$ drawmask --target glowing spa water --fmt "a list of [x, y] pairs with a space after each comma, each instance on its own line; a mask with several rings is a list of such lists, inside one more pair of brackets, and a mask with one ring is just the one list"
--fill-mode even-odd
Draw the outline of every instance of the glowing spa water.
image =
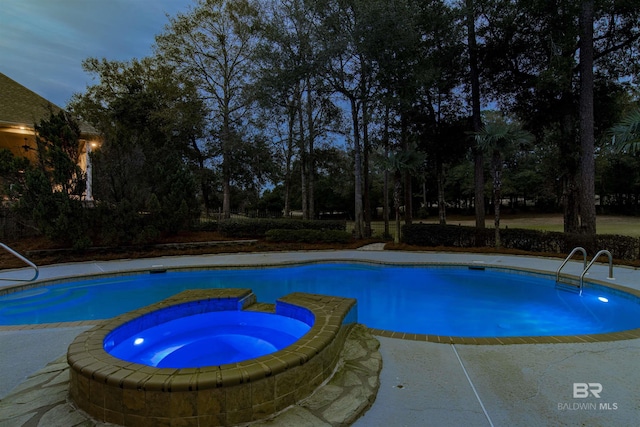
[[6, 325], [60, 322], [109, 318], [159, 301], [186, 289], [207, 288], [251, 288], [261, 302], [274, 302], [277, 298], [296, 291], [356, 298], [358, 302], [358, 320], [368, 327], [410, 333], [475, 337], [536, 336], [596, 334], [640, 328], [640, 297], [601, 286], [587, 283], [582, 295], [557, 289], [552, 278], [491, 269], [477, 270], [464, 267], [425, 267], [382, 265], [359, 263], [322, 263], [296, 266], [251, 269], [169, 272], [162, 274], [143, 274], [77, 281], [22, 291], [0, 296], [0, 324]]
[[104, 349], [113, 356], [127, 361], [160, 368], [193, 368], [205, 366], [216, 366], [256, 358], [282, 349], [292, 344], [309, 330], [310, 326], [299, 320], [280, 315], [256, 312], [234, 311], [217, 311], [191, 315], [164, 322], [139, 332], [131, 332], [126, 324], [114, 330], [105, 338]]

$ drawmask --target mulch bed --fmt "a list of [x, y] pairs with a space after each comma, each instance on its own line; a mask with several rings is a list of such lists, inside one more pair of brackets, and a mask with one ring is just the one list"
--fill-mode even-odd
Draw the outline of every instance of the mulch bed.
[[[273, 243], [262, 240], [242, 240], [226, 238], [215, 232], [189, 232], [161, 239], [156, 244], [117, 247], [109, 246], [94, 247], [81, 251], [76, 251], [56, 244], [44, 238], [28, 238], [13, 242], [4, 242], [10, 247], [30, 260], [38, 266], [61, 263], [91, 261], [103, 261], [119, 259], [151, 258], [165, 256], [190, 255], [278, 251], [298, 251], [344, 249], [354, 249], [379, 240], [362, 240], [344, 244], [313, 244], [291, 243]], [[0, 269], [17, 268], [26, 267], [23, 262], [5, 251], [0, 252]]]
[[[27, 238], [12, 242], [4, 242], [9, 246], [26, 257], [39, 266], [59, 263], [93, 261], [103, 261], [121, 259], [149, 258], [167, 256], [280, 251], [300, 251], [354, 249], [382, 240], [368, 239], [342, 244], [271, 243], [261, 239], [248, 241], [226, 238], [215, 232], [186, 232], [161, 239], [153, 245], [125, 246], [120, 247], [106, 246], [95, 247], [82, 251], [77, 251], [57, 245], [45, 238]], [[436, 247], [430, 248], [387, 242], [385, 250], [453, 252], [538, 256], [564, 258], [565, 254], [535, 253], [517, 250], [497, 249], [487, 247], [471, 248]], [[17, 268], [26, 267], [23, 262], [5, 251], [0, 251], [0, 269]], [[631, 261], [613, 260], [616, 265], [640, 266], [640, 261]]]

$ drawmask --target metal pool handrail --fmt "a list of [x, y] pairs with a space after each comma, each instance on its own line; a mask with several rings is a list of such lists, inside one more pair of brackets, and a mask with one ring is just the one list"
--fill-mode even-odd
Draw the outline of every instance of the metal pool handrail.
[[32, 281], [36, 280], [39, 274], [39, 270], [37, 266], [32, 262], [8, 246], [3, 243], [0, 243], [0, 246], [8, 252], [27, 264], [35, 270], [35, 274], [32, 278], [28, 279], [22, 279], [0, 278], [0, 280], [9, 281]]
[[593, 264], [597, 261], [600, 256], [605, 254], [608, 256], [609, 266], [609, 272], [608, 279], [614, 279], [613, 274], [613, 260], [611, 252], [607, 250], [600, 250], [594, 257], [589, 264], [583, 271], [580, 277], [580, 286], [582, 290], [584, 277]]
[[557, 270], [556, 273], [556, 282], [558, 282], [560, 278], [560, 272], [562, 269], [573, 256], [576, 252], [580, 251], [583, 255], [583, 271], [587, 269], [587, 253], [585, 249], [581, 247], [575, 247], [566, 258], [564, 261]]

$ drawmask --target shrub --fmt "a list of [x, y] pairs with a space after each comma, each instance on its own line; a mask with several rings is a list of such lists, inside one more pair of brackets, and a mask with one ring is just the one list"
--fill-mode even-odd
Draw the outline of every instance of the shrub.
[[112, 246], [124, 246], [129, 245], [138, 240], [137, 237], [142, 231], [145, 225], [143, 216], [137, 213], [131, 204], [126, 201], [117, 205], [110, 206], [105, 203], [96, 203], [95, 208], [91, 209], [91, 218], [93, 223], [92, 230], [98, 241], [101, 245]]
[[432, 224], [412, 224], [408, 225], [404, 225], [402, 229], [403, 242], [411, 245], [437, 247], [438, 246], [461, 247], [469, 247], [489, 245], [493, 242], [493, 231], [487, 229], [479, 230], [474, 227]]
[[219, 229], [218, 225], [218, 221], [212, 220], [208, 221], [204, 221], [196, 222], [195, 223], [192, 228], [195, 230], [200, 231], [218, 231]]
[[[44, 119], [35, 125], [36, 134], [37, 156], [38, 161], [28, 165], [24, 174], [24, 180], [20, 180], [15, 196], [19, 196], [18, 210], [21, 215], [33, 221], [41, 232], [51, 239], [79, 250], [90, 246], [91, 242], [88, 236], [89, 224], [80, 199], [86, 188], [85, 175], [78, 165], [79, 154], [79, 138], [80, 132], [78, 124], [64, 112], [54, 113], [51, 109], [49, 119]], [[18, 164], [8, 158], [10, 170]], [[2, 156], [9, 157], [6, 152]]]
[[628, 236], [616, 235], [597, 235], [597, 247], [601, 249], [604, 248], [609, 250], [615, 258], [627, 260], [635, 260], [640, 258], [640, 239]]
[[547, 233], [536, 230], [522, 229], [510, 229], [502, 229], [500, 233], [502, 247], [510, 249], [515, 249], [527, 251], [553, 253], [561, 252], [561, 248], [565, 246], [564, 241], [563, 233], [555, 233], [551, 232]]
[[91, 242], [88, 236], [89, 228], [86, 212], [80, 201], [61, 191], [53, 191], [50, 182], [45, 173], [38, 169], [32, 168], [25, 173], [26, 190], [18, 204], [18, 213], [26, 218], [33, 220], [39, 230], [47, 237], [52, 240], [72, 247], [78, 251], [90, 246]]
[[352, 239], [352, 235], [346, 231], [334, 230], [299, 229], [297, 230], [283, 229], [272, 229], [266, 232], [266, 241], [275, 242], [313, 243], [349, 243]]
[[[595, 238], [586, 235], [523, 229], [516, 229], [506, 228], [501, 230], [501, 243], [503, 248], [534, 252], [568, 254], [574, 247], [584, 247], [590, 256], [594, 256], [599, 249], [608, 249], [615, 258], [626, 260], [637, 260], [640, 256], [640, 239], [627, 236], [613, 235], [599, 235]], [[479, 230], [474, 227], [430, 224], [412, 224], [403, 226], [403, 242], [411, 245], [431, 247], [445, 246], [466, 248], [476, 246], [492, 247], [495, 242], [493, 238], [494, 229], [483, 229]]]
[[223, 235], [227, 237], [246, 238], [263, 238], [269, 230], [277, 229], [296, 230], [300, 230], [304, 229], [311, 230], [333, 230], [346, 231], [346, 222], [342, 221], [299, 220], [281, 219], [242, 219], [240, 220], [229, 220], [219, 221], [218, 226], [218, 231]]

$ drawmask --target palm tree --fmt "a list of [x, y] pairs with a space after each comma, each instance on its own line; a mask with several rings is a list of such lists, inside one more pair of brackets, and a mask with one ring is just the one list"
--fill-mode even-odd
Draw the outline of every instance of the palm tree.
[[635, 153], [640, 149], [640, 107], [628, 114], [618, 123], [611, 128], [610, 132], [612, 139], [612, 145], [617, 152], [620, 152], [629, 150]]
[[511, 154], [514, 150], [526, 145], [533, 141], [533, 135], [522, 129], [518, 123], [508, 122], [501, 118], [496, 118], [486, 123], [482, 129], [474, 134], [476, 143], [479, 149], [491, 157], [491, 169], [493, 181], [493, 196], [495, 217], [494, 221], [495, 231], [495, 245], [497, 249], [501, 246], [500, 237], [500, 212], [502, 180], [501, 175], [503, 167], [504, 158]]

